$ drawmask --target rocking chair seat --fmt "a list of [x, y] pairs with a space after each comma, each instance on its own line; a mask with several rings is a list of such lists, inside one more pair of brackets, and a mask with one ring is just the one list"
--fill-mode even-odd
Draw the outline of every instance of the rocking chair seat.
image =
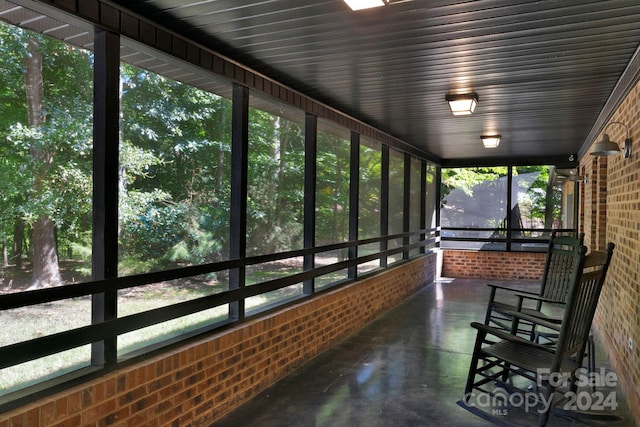
[[[555, 355], [544, 348], [526, 347], [511, 341], [505, 340], [485, 347], [483, 351], [486, 355], [495, 357], [502, 360], [511, 365], [517, 366], [531, 372], [536, 372], [538, 369], [549, 368]], [[561, 363], [561, 372], [572, 372], [582, 366], [569, 358], [564, 357]]]

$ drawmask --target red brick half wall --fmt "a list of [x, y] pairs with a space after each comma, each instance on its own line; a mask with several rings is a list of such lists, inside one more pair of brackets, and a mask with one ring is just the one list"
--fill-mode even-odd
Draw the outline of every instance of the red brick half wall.
[[539, 280], [543, 273], [546, 253], [483, 251], [455, 250], [443, 250], [442, 277], [491, 279], [498, 280]]

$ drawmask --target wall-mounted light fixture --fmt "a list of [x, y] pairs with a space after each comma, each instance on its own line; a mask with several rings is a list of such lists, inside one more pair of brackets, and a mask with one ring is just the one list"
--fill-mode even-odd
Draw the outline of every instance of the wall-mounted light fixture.
[[389, 2], [382, 0], [344, 0], [347, 5], [354, 11], [359, 10], [383, 6]]
[[476, 107], [478, 100], [478, 95], [474, 92], [463, 94], [447, 94], [445, 98], [448, 103], [450, 108], [453, 115], [468, 115], [473, 113]]
[[[629, 135], [629, 128], [623, 122], [613, 121], [605, 127], [602, 139], [598, 142], [594, 144], [590, 153], [591, 155], [602, 156], [607, 156], [620, 154], [622, 151], [624, 158], [631, 158], [631, 145], [632, 141]], [[626, 130], [626, 136], [621, 149], [618, 143], [609, 140], [609, 137], [606, 130], [613, 124], [618, 124], [624, 126]]]
[[584, 181], [584, 177], [579, 174], [578, 170], [574, 168], [575, 169], [570, 170], [569, 174], [568, 181], [576, 182], [580, 182]]
[[497, 148], [500, 142], [501, 135], [497, 134], [498, 135], [481, 135], [481, 137], [480, 137], [485, 148]]

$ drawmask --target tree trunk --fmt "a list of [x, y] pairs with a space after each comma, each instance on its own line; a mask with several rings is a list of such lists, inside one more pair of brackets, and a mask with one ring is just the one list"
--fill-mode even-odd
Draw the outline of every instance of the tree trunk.
[[287, 210], [285, 194], [285, 173], [287, 166], [287, 160], [286, 156], [288, 150], [290, 126], [287, 122], [282, 123], [282, 119], [278, 116], [276, 116], [275, 128], [278, 136], [275, 148], [274, 159], [277, 163], [276, 175], [273, 180], [276, 186], [275, 191], [275, 210], [273, 213], [273, 220], [281, 229], [288, 221], [289, 217], [285, 216], [288, 220], [282, 220], [283, 216], [282, 213]]
[[3, 240], [2, 244], [3, 248], [2, 247], [3, 257], [3, 267], [5, 268], [9, 266], [9, 262], [7, 244], [7, 239], [5, 235], [3, 235]]
[[13, 256], [15, 259], [15, 264], [18, 269], [22, 269], [22, 260], [24, 240], [24, 222], [21, 218], [17, 218], [14, 225], [13, 236]]
[[[62, 284], [59, 268], [53, 221], [46, 215], [40, 214], [32, 226], [33, 244], [33, 259], [32, 288], [36, 288]], [[40, 128], [44, 125], [45, 119], [43, 108], [43, 100], [44, 96], [42, 68], [42, 56], [38, 39], [33, 38], [28, 41], [27, 54], [25, 61], [25, 85], [28, 110], [28, 123], [31, 128]], [[45, 149], [34, 145], [31, 150], [32, 161], [37, 165], [34, 183], [34, 194], [40, 194], [47, 184], [47, 175], [52, 163], [52, 154]]]
[[59, 269], [56, 242], [53, 236], [55, 230], [53, 221], [49, 218], [45, 216], [40, 216], [33, 225], [33, 272], [31, 288], [37, 288], [60, 285], [62, 281]]
[[332, 242], [336, 243], [342, 241], [342, 234], [339, 225], [341, 224], [339, 211], [341, 207], [339, 197], [342, 184], [342, 171], [339, 153], [338, 143], [335, 140], [332, 142], [333, 154], [335, 154], [336, 164], [336, 170], [335, 187], [332, 192], [333, 206]]
[[[216, 126], [216, 138], [221, 144], [217, 152], [216, 177], [216, 185], [215, 194], [220, 200], [223, 193], [223, 188], [225, 177], [225, 152], [222, 148], [222, 141], [225, 141], [225, 126]], [[217, 123], [226, 123], [230, 120], [227, 113], [227, 109], [223, 109], [217, 114], [219, 115]]]

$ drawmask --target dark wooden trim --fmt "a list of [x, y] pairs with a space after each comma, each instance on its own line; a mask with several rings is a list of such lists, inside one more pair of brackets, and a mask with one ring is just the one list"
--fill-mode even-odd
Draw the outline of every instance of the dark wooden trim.
[[520, 166], [543, 165], [553, 165], [559, 168], [574, 168], [578, 165], [576, 156], [546, 156], [538, 157], [516, 158], [484, 158], [462, 159], [444, 159], [439, 163], [443, 168], [466, 167], [480, 167], [503, 166]]

